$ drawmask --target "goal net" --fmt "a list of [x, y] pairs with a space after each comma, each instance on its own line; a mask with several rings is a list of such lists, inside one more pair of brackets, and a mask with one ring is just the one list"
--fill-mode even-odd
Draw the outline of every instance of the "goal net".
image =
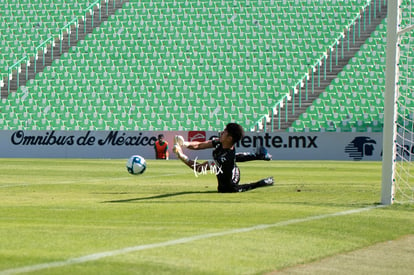
[[414, 5], [412, 0], [397, 0], [393, 1], [388, 1], [387, 58], [385, 103], [384, 118], [383, 170], [382, 197], [381, 199], [383, 204], [400, 203], [410, 203], [414, 202]]

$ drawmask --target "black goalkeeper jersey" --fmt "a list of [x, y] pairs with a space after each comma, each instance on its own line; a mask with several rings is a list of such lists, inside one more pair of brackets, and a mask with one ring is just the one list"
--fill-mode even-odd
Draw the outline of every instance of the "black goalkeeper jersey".
[[213, 153], [213, 158], [217, 167], [216, 170], [216, 174], [218, 182], [218, 192], [238, 192], [238, 186], [240, 179], [240, 173], [239, 169], [236, 164], [236, 152], [234, 147], [230, 149], [224, 149], [219, 139], [213, 139], [212, 142], [214, 148]]

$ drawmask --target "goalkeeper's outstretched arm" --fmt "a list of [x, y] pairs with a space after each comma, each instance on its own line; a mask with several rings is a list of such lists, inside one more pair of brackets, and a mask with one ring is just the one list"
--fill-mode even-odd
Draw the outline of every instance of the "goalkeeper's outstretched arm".
[[210, 140], [201, 142], [195, 141], [190, 141], [192, 142], [186, 141], [185, 141], [183, 137], [178, 135], [179, 136], [175, 136], [175, 145], [179, 145], [180, 147], [184, 147], [193, 150], [199, 150], [213, 148], [212, 141]]
[[179, 159], [190, 168], [195, 171], [199, 173], [202, 171], [205, 171], [210, 170], [212, 163], [211, 163], [208, 161], [207, 161], [200, 163], [194, 160], [191, 160], [188, 156], [183, 153], [180, 146], [175, 145], [173, 148], [174, 153], [176, 154], [178, 159]]
[[181, 136], [176, 136], [175, 139], [175, 144], [173, 148], [174, 153], [178, 156], [177, 157], [189, 167], [194, 170], [198, 172], [203, 171], [210, 170], [211, 164], [209, 161], [207, 161], [200, 163], [190, 159], [189, 157], [182, 152], [182, 147], [184, 147], [193, 150], [200, 150], [204, 149], [213, 148], [212, 142], [211, 140], [202, 142], [194, 141], [190, 142], [183, 140], [185, 139]]

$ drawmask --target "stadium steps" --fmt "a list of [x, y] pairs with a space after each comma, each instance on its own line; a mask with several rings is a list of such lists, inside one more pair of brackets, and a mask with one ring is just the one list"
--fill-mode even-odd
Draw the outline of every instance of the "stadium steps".
[[[7, 78], [3, 79], [5, 85], [1, 88], [0, 98], [7, 98], [9, 94], [16, 92], [19, 86], [25, 86], [26, 82], [35, 78], [36, 74], [40, 73], [47, 67], [51, 65], [53, 61], [60, 58], [64, 54], [69, 51], [71, 47], [75, 47], [79, 41], [84, 40], [84, 38], [103, 22], [107, 21], [110, 16], [112, 15], [125, 4], [129, 0], [118, 1], [120, 0], [109, 0], [108, 7], [108, 15], [106, 12], [106, 7], [102, 6], [101, 19], [99, 21], [99, 13], [95, 7], [93, 17], [93, 27], [91, 24], [92, 15], [88, 12], [86, 20], [79, 20], [78, 35], [78, 39], [76, 39], [76, 27], [72, 25], [70, 39], [69, 39], [67, 31], [63, 36], [62, 48], [60, 51], [60, 43], [59, 38], [55, 38], [55, 45], [53, 49], [53, 59], [52, 56], [52, 52], [51, 45], [48, 46], [47, 51], [43, 59], [43, 52], [39, 52], [39, 56], [35, 65], [33, 56], [30, 60], [30, 66], [27, 67], [26, 63], [22, 64], [20, 73], [19, 74], [19, 79], [17, 79], [17, 71], [15, 70], [12, 75], [12, 81], [10, 81], [10, 89], [8, 89]], [[86, 32], [85, 29], [85, 23], [86, 25]], [[34, 71], [36, 66], [36, 72]]]
[[[314, 82], [314, 89], [313, 93], [311, 92], [312, 80], [312, 75], [310, 74], [308, 82], [308, 96], [306, 99], [304, 89], [302, 87], [302, 97], [299, 99], [299, 93], [296, 93], [294, 99], [292, 98], [280, 111], [280, 115], [275, 113], [274, 118], [273, 130], [271, 121], [267, 122], [266, 129], [270, 129], [274, 131], [287, 131], [290, 126], [299, 118], [302, 113], [306, 112], [307, 108], [312, 105], [314, 101], [318, 98], [338, 75], [348, 63], [351, 58], [358, 52], [360, 48], [370, 36], [371, 34], [387, 15], [387, 6], [381, 6], [381, 12], [377, 11], [377, 17], [372, 19], [370, 25], [367, 25], [365, 30], [361, 30], [361, 34], [359, 38], [356, 34], [354, 45], [351, 40], [349, 50], [345, 49], [343, 58], [341, 58], [340, 47], [338, 50], [338, 64], [336, 64], [333, 58], [332, 71], [329, 71], [329, 59], [327, 64], [326, 79], [323, 79], [323, 70], [324, 66], [322, 63], [321, 71], [322, 79], [321, 77], [319, 88], [317, 81], [318, 75], [318, 71], [313, 72]], [[353, 27], [358, 26], [358, 23], [351, 28], [351, 32], [354, 31]], [[281, 120], [279, 124], [279, 116]], [[363, 16], [362, 17], [358, 20], [362, 20]], [[333, 53], [335, 56], [335, 51]]]

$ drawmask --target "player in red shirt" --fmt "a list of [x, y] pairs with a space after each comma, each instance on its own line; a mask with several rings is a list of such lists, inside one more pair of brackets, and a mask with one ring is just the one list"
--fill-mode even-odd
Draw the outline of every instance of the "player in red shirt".
[[164, 136], [163, 134], [159, 134], [158, 136], [158, 140], [156, 141], [154, 145], [155, 155], [156, 159], [163, 159], [168, 160], [169, 158], [168, 146], [168, 142], [164, 140]]

